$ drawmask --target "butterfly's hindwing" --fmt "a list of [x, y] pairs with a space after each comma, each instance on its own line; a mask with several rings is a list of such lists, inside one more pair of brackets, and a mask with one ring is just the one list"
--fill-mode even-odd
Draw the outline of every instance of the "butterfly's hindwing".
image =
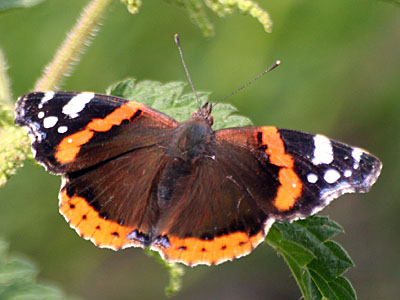
[[216, 264], [248, 254], [254, 248], [263, 241], [265, 235], [272, 223], [268, 216], [268, 212], [273, 208], [271, 204], [275, 194], [275, 188], [276, 182], [274, 168], [268, 171], [261, 169], [258, 160], [250, 151], [242, 152], [239, 147], [216, 142], [209, 145], [210, 153], [199, 155], [194, 163], [187, 167], [186, 171], [182, 173], [182, 166], [176, 166], [176, 170], [182, 175], [177, 177], [170, 183], [173, 191], [169, 200], [173, 204], [162, 211], [157, 227], [158, 234], [167, 238], [170, 246], [164, 247], [155, 243], [152, 248], [159, 251], [169, 261], [183, 262], [190, 265], [205, 264]]
[[[64, 175], [64, 182], [60, 192], [60, 211], [71, 225], [82, 236], [87, 239], [91, 239], [98, 246], [118, 249], [130, 246], [142, 246], [151, 241], [146, 241], [152, 233], [153, 224], [157, 222], [159, 214], [155, 190], [157, 183], [159, 171], [164, 165], [165, 154], [157, 146], [133, 150], [112, 160], [104, 162], [83, 170]], [[137, 238], [130, 238], [135, 231]], [[76, 205], [75, 201], [79, 201], [80, 206]], [[119, 234], [112, 238], [114, 232]], [[143, 236], [141, 240], [138, 235]], [[70, 203], [75, 204], [71, 207]]]

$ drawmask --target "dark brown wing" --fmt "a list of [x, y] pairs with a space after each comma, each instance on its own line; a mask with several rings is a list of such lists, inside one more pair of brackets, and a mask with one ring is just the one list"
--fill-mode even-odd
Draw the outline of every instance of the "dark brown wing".
[[142, 247], [150, 242], [148, 238], [151, 234], [153, 225], [157, 222], [159, 215], [159, 210], [156, 204], [155, 194], [151, 187], [157, 183], [159, 171], [165, 163], [165, 154], [156, 146], [151, 146], [133, 151], [83, 170], [69, 173], [63, 177], [63, 185], [60, 192], [60, 211], [72, 227], [83, 237], [90, 240], [98, 246], [110, 248], [117, 250], [121, 248], [132, 246], [138, 246]]
[[160, 216], [160, 220], [156, 228], [158, 236], [164, 237], [164, 244], [153, 244], [152, 249], [159, 251], [166, 260], [173, 262], [181, 262], [188, 265], [207, 264], [216, 264], [248, 254], [263, 240], [273, 220], [269, 218], [269, 213], [275, 211], [272, 204], [279, 183], [277, 179], [279, 168], [272, 165], [267, 168], [268, 160], [266, 153], [256, 153], [247, 148], [242, 148], [224, 141], [218, 141], [210, 145], [211, 152], [190, 165], [181, 162], [176, 165], [167, 164], [162, 174], [170, 172], [174, 174], [174, 178], [170, 200], [171, 205], [166, 204]]

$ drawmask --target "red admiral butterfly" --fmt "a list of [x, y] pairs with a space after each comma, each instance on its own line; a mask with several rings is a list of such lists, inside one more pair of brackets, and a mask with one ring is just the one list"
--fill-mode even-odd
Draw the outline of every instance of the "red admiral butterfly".
[[331, 140], [324, 136], [267, 126], [232, 128], [213, 131], [212, 104], [206, 103], [185, 122], [179, 123], [170, 117], [140, 103], [111, 96], [91, 93], [53, 92], [33, 92], [20, 97], [17, 103], [15, 124], [28, 127], [35, 157], [50, 173], [62, 175], [62, 184], [59, 196], [60, 211], [71, 226], [85, 239], [89, 239], [98, 246], [114, 249], [149, 246], [171, 262], [179, 262], [189, 265], [216, 264], [248, 254], [263, 241], [271, 225], [276, 221], [305, 218], [316, 213], [342, 194], [354, 192], [367, 192], [377, 179], [381, 169], [381, 161], [364, 150]]

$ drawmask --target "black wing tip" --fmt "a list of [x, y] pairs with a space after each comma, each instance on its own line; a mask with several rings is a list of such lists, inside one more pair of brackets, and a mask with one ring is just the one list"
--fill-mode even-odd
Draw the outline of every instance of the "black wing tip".
[[381, 161], [376, 157], [375, 156], [368, 153], [364, 153], [365, 156], [366, 154], [365, 160], [370, 170], [365, 177], [361, 185], [359, 190], [356, 191], [364, 193], [369, 191], [371, 187], [375, 184], [382, 170], [383, 165]]
[[[43, 96], [43, 92], [30, 92], [32, 93], [27, 93], [23, 95], [18, 98], [15, 104], [15, 117], [14, 124], [20, 126], [26, 126], [28, 122], [27, 123], [26, 117], [26, 113], [30, 106], [33, 104], [32, 101], [39, 101]], [[42, 95], [39, 98], [38, 95]]]
[[15, 117], [14, 124], [17, 125], [22, 126], [26, 125], [26, 123], [24, 119], [26, 108], [25, 110], [26, 101], [28, 98], [28, 94], [27, 94], [20, 96], [17, 100], [15, 104]]

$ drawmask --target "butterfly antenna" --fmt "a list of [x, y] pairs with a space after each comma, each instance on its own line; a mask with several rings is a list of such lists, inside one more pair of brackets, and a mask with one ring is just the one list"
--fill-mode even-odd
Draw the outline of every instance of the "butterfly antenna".
[[194, 87], [193, 83], [184, 59], [182, 49], [180, 44], [179, 35], [177, 34], [174, 35], [175, 42], [177, 46], [181, 59], [187, 77], [190, 84], [196, 100], [199, 106], [200, 109], [201, 105], [201, 104], [196, 91]]
[[242, 86], [232, 92], [228, 95], [224, 97], [218, 101], [212, 106], [216, 107], [214, 106], [221, 102], [232, 96], [243, 89], [250, 85], [263, 76], [267, 73], [271, 71], [280, 65], [281, 61], [277, 60], [274, 65], [273, 65], [264, 71], [253, 79], [248, 82]]

